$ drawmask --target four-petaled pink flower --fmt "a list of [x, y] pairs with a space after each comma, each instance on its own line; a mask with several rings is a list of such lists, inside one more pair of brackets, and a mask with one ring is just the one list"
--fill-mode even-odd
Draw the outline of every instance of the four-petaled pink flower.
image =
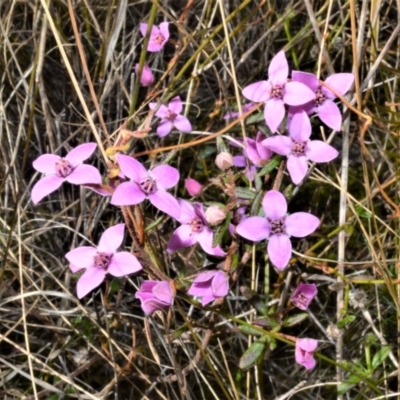
[[[157, 133], [159, 137], [163, 137], [169, 134], [174, 127], [183, 132], [190, 132], [192, 128], [190, 121], [185, 116], [181, 115], [182, 109], [182, 103], [180, 97], [176, 96], [169, 102], [168, 107], [162, 104], [154, 114], [161, 119], [160, 123], [157, 128]], [[149, 105], [150, 109], [154, 110], [157, 106], [157, 103], [151, 102]]]
[[317, 295], [318, 291], [316, 284], [308, 284], [300, 283], [296, 288], [290, 299], [293, 304], [300, 309], [306, 310], [313, 299]]
[[287, 203], [284, 197], [279, 191], [271, 190], [264, 195], [262, 206], [267, 218], [256, 216], [250, 217], [240, 222], [236, 229], [237, 234], [249, 240], [256, 241], [260, 241], [268, 238], [268, 244], [267, 249], [269, 257], [272, 263], [280, 270], [284, 269], [287, 265], [290, 259], [292, 251], [290, 236], [302, 238], [315, 231], [321, 221], [318, 218], [311, 214], [303, 212], [298, 212], [287, 216]]
[[338, 151], [328, 144], [319, 140], [309, 140], [312, 129], [310, 121], [305, 111], [301, 110], [293, 115], [292, 119], [289, 125], [289, 132], [290, 136], [279, 135], [267, 138], [262, 142], [263, 146], [277, 153], [288, 157], [287, 166], [290, 176], [294, 184], [299, 184], [306, 175], [308, 170], [308, 160], [315, 162], [329, 162], [338, 156]]
[[77, 185], [88, 184], [102, 184], [102, 179], [100, 173], [95, 167], [82, 164], [84, 160], [90, 157], [96, 149], [96, 143], [87, 143], [78, 146], [70, 151], [64, 158], [53, 154], [44, 154], [38, 157], [33, 163], [33, 167], [40, 172], [47, 175], [41, 179], [33, 186], [31, 196], [33, 203], [36, 204], [46, 196], [59, 188], [64, 181]]
[[204, 306], [213, 301], [219, 298], [224, 297], [228, 294], [229, 288], [229, 280], [227, 275], [222, 271], [216, 270], [201, 273], [196, 277], [187, 293], [190, 295], [200, 297], [202, 298], [202, 305]]
[[308, 370], [312, 369], [316, 366], [316, 361], [313, 354], [316, 349], [318, 345], [318, 341], [314, 339], [305, 338], [303, 339], [297, 339], [295, 346], [295, 359], [297, 363], [303, 366]]
[[158, 166], [148, 171], [145, 168], [139, 161], [129, 156], [118, 154], [117, 159], [118, 163], [123, 174], [130, 179], [130, 181], [121, 183], [115, 190], [111, 200], [111, 204], [121, 206], [135, 205], [140, 203], [147, 198], [155, 207], [176, 219], [180, 217], [180, 207], [177, 201], [171, 194], [166, 191], [176, 185], [179, 180], [179, 171], [173, 167], [166, 165]]
[[179, 200], [180, 210], [180, 217], [176, 218], [182, 225], [176, 229], [170, 239], [166, 250], [171, 253], [176, 251], [181, 248], [191, 246], [197, 242], [207, 254], [224, 257], [226, 254], [219, 245], [213, 248], [213, 231], [208, 225], [202, 204], [196, 203], [193, 205], [186, 201], [181, 199]]
[[[163, 49], [164, 45], [165, 45], [169, 38], [169, 28], [168, 30], [169, 23], [167, 22], [160, 23], [159, 28], [156, 26], [152, 26], [149, 39], [147, 50], [150, 52], [157, 52]], [[145, 38], [146, 35], [148, 24], [144, 23], [140, 23], [140, 31]]]
[[268, 81], [262, 81], [254, 83], [245, 87], [242, 92], [243, 96], [254, 102], [265, 102], [264, 116], [267, 125], [273, 133], [277, 131], [285, 115], [285, 104], [293, 106], [298, 106], [307, 103], [315, 98], [314, 92], [305, 85], [299, 82], [287, 82], [289, 69], [287, 60], [283, 51], [279, 51], [272, 59], [268, 69]]
[[165, 281], [153, 281], [149, 280], [147, 281], [143, 281], [139, 291], [137, 291], [135, 297], [141, 300], [141, 307], [143, 311], [147, 314], [151, 314], [156, 311], [167, 308], [172, 306], [174, 300], [174, 296], [169, 282]]
[[103, 281], [107, 273], [115, 277], [120, 277], [135, 273], [141, 270], [142, 266], [134, 255], [126, 251], [116, 252], [123, 242], [125, 224], [118, 224], [105, 230], [101, 237], [97, 248], [89, 246], [83, 246], [68, 252], [65, 256], [70, 263], [69, 267], [73, 273], [85, 268], [86, 270], [77, 282], [77, 297], [81, 298], [100, 285]]
[[[334, 93], [324, 86], [320, 84], [320, 82], [314, 74], [298, 71], [292, 71], [292, 78], [294, 82], [301, 82], [311, 89], [314, 93], [314, 99], [298, 108], [304, 109], [309, 114], [316, 112], [321, 120], [329, 127], [337, 131], [341, 130], [342, 116], [339, 107], [332, 101], [337, 97]], [[350, 73], [338, 73], [330, 76], [324, 81], [337, 91], [340, 95], [344, 95], [349, 90], [353, 83], [354, 79], [354, 75]], [[294, 111], [296, 112], [297, 106]]]
[[[144, 86], [150, 86], [154, 81], [154, 76], [147, 62], [143, 65], [142, 73], [140, 79], [140, 83]], [[136, 64], [135, 67], [135, 73], [138, 74], [139, 70], [139, 64]]]

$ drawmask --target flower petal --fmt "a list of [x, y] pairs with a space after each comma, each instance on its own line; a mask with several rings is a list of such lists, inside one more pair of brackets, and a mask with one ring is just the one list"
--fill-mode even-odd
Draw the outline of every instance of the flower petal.
[[[339, 74], [334, 74], [328, 77], [325, 81], [328, 85], [332, 86], [340, 95], [345, 95], [351, 87], [354, 81], [354, 75], [351, 73], [337, 73]], [[332, 99], [337, 96], [323, 85], [322, 90], [325, 95], [326, 96]]]
[[141, 302], [141, 307], [144, 313], [147, 314], [152, 314], [152, 313], [168, 306], [158, 301], [153, 299], [149, 299]]
[[[147, 23], [140, 23], [140, 31], [143, 36], [146, 36], [147, 29], [148, 25]], [[152, 28], [153, 30], [153, 27]]]
[[221, 248], [219, 245], [215, 247], [213, 247], [213, 232], [210, 228], [205, 226], [204, 228], [203, 226], [203, 231], [200, 233], [195, 235], [195, 238], [205, 252], [208, 254], [220, 257], [224, 257], [226, 254]]
[[336, 158], [340, 154], [337, 150], [328, 144], [322, 141], [317, 140], [313, 140], [308, 142], [306, 146], [305, 153], [308, 159], [314, 162], [328, 162]]
[[178, 203], [181, 209], [180, 213], [180, 217], [178, 221], [183, 224], [189, 224], [193, 218], [197, 216], [195, 212], [195, 210], [192, 204], [185, 200], [179, 198]]
[[42, 173], [51, 174], [55, 174], [56, 172], [55, 164], [62, 158], [57, 155], [51, 154], [44, 154], [40, 156], [34, 161], [33, 162], [33, 167], [38, 171]]
[[234, 166], [239, 167], [245, 167], [247, 166], [246, 162], [246, 158], [243, 156], [234, 156], [233, 158], [233, 162]]
[[280, 270], [283, 270], [288, 264], [290, 260], [292, 251], [292, 247], [291, 242], [288, 236], [282, 234], [280, 235], [273, 235], [269, 238], [267, 249], [269, 257], [273, 265]]
[[153, 205], [157, 208], [163, 212], [176, 219], [179, 220], [181, 209], [177, 200], [169, 193], [163, 190], [158, 190], [153, 193], [148, 195], [148, 198]]
[[157, 183], [157, 187], [161, 187], [167, 189], [174, 187], [178, 183], [179, 179], [179, 171], [175, 168], [168, 165], [160, 165], [151, 170], [151, 174], [155, 177]]
[[286, 83], [289, 71], [288, 63], [285, 54], [283, 50], [279, 51], [272, 59], [269, 65], [268, 72], [268, 77], [271, 82], [275, 85], [283, 85]]
[[122, 251], [114, 254], [108, 267], [107, 272], [116, 277], [120, 277], [135, 273], [142, 270], [142, 266], [134, 255], [126, 251]]
[[65, 159], [69, 161], [74, 167], [80, 164], [81, 164], [93, 154], [96, 149], [97, 145], [96, 143], [86, 143], [81, 145], [80, 145], [71, 150], [66, 156]]
[[158, 136], [162, 138], [169, 134], [172, 130], [173, 126], [173, 124], [171, 121], [167, 120], [162, 120], [164, 121], [161, 121], [157, 128], [157, 132]]
[[183, 108], [181, 98], [180, 100], [180, 96], [175, 96], [177, 97], [172, 98], [169, 103], [168, 106], [169, 110], [176, 114], [180, 114], [181, 113]]
[[121, 154], [117, 154], [117, 161], [121, 170], [124, 175], [135, 182], [139, 182], [143, 179], [147, 177], [147, 171], [145, 167], [138, 161], [134, 158], [126, 155]]
[[249, 85], [245, 87], [242, 91], [243, 96], [248, 99], [254, 102], [259, 102], [268, 100], [270, 97], [271, 84], [269, 82], [265, 81], [260, 81]]
[[212, 287], [213, 293], [215, 297], [224, 297], [228, 294], [229, 290], [229, 280], [227, 276], [224, 272], [220, 271], [218, 271], [215, 275], [212, 281]]
[[293, 81], [286, 83], [285, 90], [283, 99], [284, 103], [292, 106], [296, 106], [304, 104], [309, 102], [315, 99], [315, 93], [308, 87], [302, 83]]
[[[163, 105], [160, 105], [160, 106], [156, 112], [155, 115], [160, 118], [166, 118], [169, 114], [170, 112], [167, 106]], [[150, 103], [149, 104], [149, 108], [152, 110], [154, 110], [158, 104], [159, 103], [152, 102]]]
[[272, 133], [276, 132], [280, 126], [280, 125], [283, 120], [285, 113], [285, 108], [282, 100], [273, 98], [270, 98], [266, 103], [264, 111], [264, 117], [267, 125], [270, 129]]
[[330, 99], [326, 99], [320, 106], [316, 107], [316, 111], [321, 121], [325, 123], [328, 127], [334, 130], [339, 131], [341, 130], [342, 118], [341, 112], [336, 104]]
[[138, 298], [138, 293], [141, 292], [149, 292], [153, 297], [152, 291], [155, 286], [159, 283], [159, 281], [145, 280], [146, 281], [142, 281], [140, 289], [141, 290], [136, 293], [136, 298]]
[[300, 71], [292, 71], [292, 80], [297, 82], [301, 82], [309, 88], [314, 92], [319, 88], [320, 84], [318, 79], [314, 74]]
[[262, 202], [262, 206], [267, 218], [273, 221], [281, 219], [286, 216], [287, 212], [287, 202], [283, 194], [276, 190], [269, 190], [264, 196]]
[[45, 197], [60, 187], [64, 181], [64, 178], [60, 177], [56, 175], [48, 175], [39, 180], [33, 187], [31, 193], [31, 199], [35, 205]]
[[183, 132], [191, 132], [192, 130], [192, 126], [188, 118], [182, 115], [177, 115], [174, 121], [174, 125], [176, 128], [177, 129]]
[[308, 116], [306, 112], [302, 110], [302, 111], [294, 114], [291, 120], [289, 129], [289, 133], [292, 139], [297, 142], [305, 142], [310, 138], [312, 130], [311, 123]]
[[314, 352], [316, 349], [318, 345], [318, 341], [314, 339], [305, 338], [303, 339], [298, 339], [296, 343], [297, 346], [303, 350], [307, 352]]
[[211, 282], [211, 281], [218, 272], [218, 270], [209, 270], [211, 271], [207, 271], [203, 272], [196, 276], [196, 277], [193, 282], [196, 283], [198, 283]]
[[315, 216], [309, 213], [303, 212], [298, 212], [288, 216], [285, 223], [286, 227], [286, 231], [288, 235], [300, 238], [304, 237], [314, 232], [320, 224], [320, 220]]
[[94, 267], [87, 269], [84, 273], [79, 279], [77, 283], [77, 296], [80, 300], [82, 298], [90, 292], [101, 284], [105, 280], [106, 271], [99, 268]]
[[282, 155], [287, 156], [291, 154], [293, 144], [293, 140], [286, 136], [281, 135], [277, 135], [277, 136], [270, 137], [264, 140], [262, 143], [263, 146], [278, 154]]
[[140, 188], [135, 182], [123, 182], [116, 188], [112, 197], [110, 203], [117, 206], [122, 206], [133, 205], [141, 203], [146, 197], [144, 193]]
[[260, 160], [261, 165], [265, 165], [266, 161], [267, 161], [272, 157], [273, 153], [271, 150], [266, 147], [263, 146], [262, 143], [265, 139], [266, 138], [264, 134], [258, 130], [256, 138], [256, 147]]
[[90, 268], [94, 266], [94, 258], [97, 253], [97, 249], [91, 246], [82, 246], [72, 250], [65, 255], [68, 261], [76, 267], [80, 269], [86, 269]]
[[194, 235], [192, 235], [192, 229], [189, 225], [184, 224], [177, 228], [172, 235], [168, 243], [167, 252], [171, 253], [176, 251], [184, 247], [188, 247], [193, 245], [196, 243], [196, 239]]
[[[160, 33], [164, 36], [165, 40], [165, 42], [169, 39], [170, 35], [168, 27], [169, 27], [169, 22], [163, 22], [159, 24], [159, 29]], [[163, 47], [164, 45], [166, 43], [163, 43]]]
[[297, 185], [303, 180], [307, 173], [308, 169], [308, 164], [307, 159], [305, 156], [301, 156], [297, 157], [297, 156], [292, 155], [288, 157], [287, 164], [287, 168], [292, 181], [295, 185]]
[[99, 241], [98, 247], [98, 251], [103, 252], [109, 253], [113, 253], [120, 247], [122, 243], [124, 238], [125, 224], [121, 223], [111, 227], [105, 230], [102, 235]]
[[253, 241], [260, 241], [265, 239], [269, 236], [270, 232], [270, 225], [268, 221], [264, 218], [255, 216], [256, 217], [250, 217], [242, 221], [237, 225], [236, 230], [237, 234], [238, 234], [244, 238]]
[[156, 298], [164, 303], [168, 305], [172, 305], [173, 303], [173, 296], [170, 284], [166, 281], [160, 281], [153, 289], [152, 291]]
[[82, 164], [74, 168], [74, 170], [64, 179], [69, 183], [78, 185], [87, 184], [98, 184], [98, 185], [102, 184], [102, 178], [99, 171], [94, 167], [90, 165]]

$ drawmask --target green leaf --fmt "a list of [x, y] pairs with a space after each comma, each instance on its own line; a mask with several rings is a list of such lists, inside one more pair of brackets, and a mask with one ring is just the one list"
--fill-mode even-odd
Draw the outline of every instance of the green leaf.
[[250, 211], [250, 215], [255, 216], [257, 216], [259, 213], [261, 205], [262, 200], [264, 196], [264, 192], [263, 191], [259, 191], [256, 195], [252, 203]]
[[372, 369], [375, 370], [379, 365], [383, 363], [383, 362], [388, 356], [391, 350], [391, 346], [387, 345], [385, 345], [374, 355], [371, 365], [372, 365]]
[[243, 333], [247, 335], [258, 336], [263, 336], [263, 333], [255, 329], [251, 326], [247, 325], [240, 325], [239, 328], [239, 330]]
[[255, 123], [264, 121], [265, 117], [263, 112], [257, 112], [259, 113], [254, 113], [250, 116], [248, 117], [246, 121], [246, 125], [254, 124]]
[[256, 194], [255, 192], [249, 189], [240, 187], [236, 187], [235, 189], [236, 193], [236, 197], [242, 199], [248, 200], [252, 200], [255, 198]]
[[345, 327], [349, 324], [353, 322], [356, 318], [354, 315], [347, 315], [347, 316], [337, 323], [337, 327], [341, 329]]
[[239, 368], [245, 370], [250, 368], [255, 365], [257, 361], [263, 354], [265, 350], [266, 344], [266, 340], [265, 338], [261, 338], [252, 344], [245, 352], [240, 359], [239, 364]]
[[281, 158], [280, 156], [275, 156], [268, 161], [268, 162], [261, 170], [257, 175], [257, 176], [262, 177], [270, 173], [271, 172], [280, 164]]
[[217, 226], [214, 230], [213, 238], [213, 242], [212, 246], [215, 247], [220, 244], [226, 231], [227, 231], [231, 220], [231, 213], [227, 213], [225, 220], [221, 225]]
[[110, 295], [113, 294], [117, 293], [121, 287], [121, 283], [122, 283], [121, 279], [115, 278], [113, 278], [110, 283]]
[[372, 217], [372, 213], [367, 210], [363, 207], [359, 205], [356, 205], [355, 208], [355, 210], [359, 216], [365, 218], [370, 219]]
[[261, 299], [259, 295], [254, 291], [245, 286], [241, 286], [240, 290], [242, 294], [251, 305], [255, 308], [257, 312], [263, 315], [266, 315], [268, 310], [263, 299]]
[[283, 321], [283, 327], [292, 327], [302, 322], [309, 317], [307, 313], [301, 313], [289, 317]]

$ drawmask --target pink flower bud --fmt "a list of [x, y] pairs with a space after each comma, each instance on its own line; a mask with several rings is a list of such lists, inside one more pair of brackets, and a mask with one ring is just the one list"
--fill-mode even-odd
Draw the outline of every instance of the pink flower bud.
[[213, 206], [208, 207], [205, 213], [207, 221], [210, 225], [214, 226], [218, 225], [224, 221], [226, 217], [226, 212], [223, 211], [220, 207], [216, 205], [211, 205]]
[[318, 341], [313, 339], [306, 338], [304, 339], [297, 339], [295, 349], [295, 358], [297, 363], [303, 366], [308, 370], [314, 368], [316, 364], [316, 360], [315, 360], [313, 355], [318, 345]]
[[222, 170], [226, 170], [232, 167], [234, 163], [233, 161], [233, 157], [230, 153], [226, 152], [222, 152], [221, 154], [220, 152], [216, 158], [215, 162], [218, 168]]
[[[140, 79], [140, 83], [144, 86], [149, 86], [153, 83], [155, 78], [148, 64], [149, 63], [145, 63], [143, 67], [142, 74]], [[135, 66], [135, 70], [136, 74], [138, 73], [139, 69], [139, 64], [136, 64]]]
[[303, 310], [307, 310], [309, 305], [318, 292], [317, 288], [315, 284], [306, 284], [300, 283], [297, 287], [295, 291], [292, 295], [290, 299], [293, 304], [297, 307]]
[[186, 180], [185, 178], [185, 187], [190, 196], [191, 196], [195, 197], [200, 195], [202, 191], [202, 185], [197, 181], [191, 178], [187, 178]]

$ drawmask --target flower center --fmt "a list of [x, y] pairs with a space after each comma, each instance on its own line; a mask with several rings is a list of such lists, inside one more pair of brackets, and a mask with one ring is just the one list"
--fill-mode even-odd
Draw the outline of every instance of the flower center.
[[294, 142], [292, 146], [292, 154], [297, 157], [304, 156], [305, 154], [305, 150], [306, 142]]
[[282, 86], [276, 85], [272, 87], [270, 94], [272, 98], [278, 99], [282, 100], [283, 98], [284, 87]]
[[157, 189], [156, 181], [154, 178], [150, 177], [147, 177], [140, 181], [139, 185], [142, 190], [145, 194], [150, 194], [154, 193]]
[[274, 220], [270, 220], [271, 228], [271, 235], [273, 235], [286, 234], [285, 227], [285, 218], [281, 218], [283, 219]]
[[97, 253], [94, 257], [94, 265], [96, 268], [103, 269], [107, 269], [109, 265], [113, 255], [112, 254], [108, 254], [104, 252], [97, 252]]
[[306, 308], [307, 308], [308, 303], [308, 299], [303, 293], [299, 293], [293, 300], [293, 303], [296, 305], [301, 305]]
[[154, 40], [157, 44], [162, 45], [164, 43], [165, 39], [165, 37], [160, 33], [158, 34], [154, 37]]
[[167, 116], [164, 118], [166, 119], [171, 122], [172, 122], [176, 119], [177, 115], [177, 114], [169, 110]]
[[322, 89], [320, 86], [316, 91], [315, 93], [316, 93], [315, 103], [315, 107], [321, 106], [325, 101], [326, 100], [326, 96], [323, 94]]
[[73, 170], [74, 169], [71, 163], [67, 160], [64, 158], [62, 158], [58, 161], [57, 161], [55, 165], [56, 173], [59, 177], [63, 177], [64, 178], [68, 176]]
[[204, 225], [201, 219], [197, 217], [195, 217], [190, 223], [191, 228], [193, 233], [200, 233], [203, 231]]

